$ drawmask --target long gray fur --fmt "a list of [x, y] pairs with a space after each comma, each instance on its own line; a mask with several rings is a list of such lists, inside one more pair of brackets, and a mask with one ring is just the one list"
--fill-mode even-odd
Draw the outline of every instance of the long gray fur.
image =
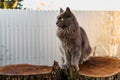
[[92, 50], [90, 46], [88, 38], [86, 33], [82, 27], [80, 27], [74, 15], [71, 11], [69, 7], [67, 7], [65, 12], [63, 9], [60, 9], [60, 14], [58, 15], [56, 24], [58, 27], [57, 31], [57, 35], [61, 42], [61, 45], [60, 50], [63, 56], [62, 55], [62, 59], [64, 62], [62, 67], [65, 68], [69, 68], [71, 65], [75, 65], [77, 70], [79, 70], [79, 64], [84, 62], [85, 61], [86, 61], [90, 54]]

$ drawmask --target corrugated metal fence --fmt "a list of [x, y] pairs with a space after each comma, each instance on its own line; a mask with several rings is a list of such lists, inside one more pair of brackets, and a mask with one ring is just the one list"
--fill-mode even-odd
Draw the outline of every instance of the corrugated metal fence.
[[[33, 11], [15, 10], [0, 10], [0, 65], [13, 64], [28, 63], [33, 64], [48, 65], [52, 65], [54, 60], [60, 61], [60, 56], [58, 48], [58, 42], [59, 42], [56, 36], [56, 17], [59, 12], [57, 11]], [[86, 31], [89, 37], [91, 45], [94, 46], [96, 41], [95, 41], [97, 37], [96, 25], [99, 26], [101, 26], [97, 24], [101, 22], [98, 21], [99, 12], [95, 11], [94, 12], [88, 11], [74, 11], [75, 14], [80, 24], [80, 26], [84, 26], [83, 27]]]

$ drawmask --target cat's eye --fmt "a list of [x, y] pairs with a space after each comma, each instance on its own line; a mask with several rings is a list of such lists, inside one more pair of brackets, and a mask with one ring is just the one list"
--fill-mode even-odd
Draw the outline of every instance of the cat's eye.
[[62, 18], [59, 20], [63, 21], [65, 19]]

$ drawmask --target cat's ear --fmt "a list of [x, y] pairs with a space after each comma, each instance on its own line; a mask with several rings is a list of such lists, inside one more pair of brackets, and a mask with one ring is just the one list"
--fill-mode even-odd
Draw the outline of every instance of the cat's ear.
[[64, 11], [61, 7], [60, 9], [60, 13], [64, 12]]
[[69, 7], [66, 8], [66, 13], [70, 13], [71, 15], [71, 11]]

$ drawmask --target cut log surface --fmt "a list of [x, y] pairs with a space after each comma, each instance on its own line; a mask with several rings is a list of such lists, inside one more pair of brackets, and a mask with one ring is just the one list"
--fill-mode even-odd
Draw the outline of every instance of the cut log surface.
[[80, 70], [78, 71], [76, 71], [75, 66], [72, 66], [66, 70], [65, 68], [65, 70], [61, 69], [60, 68], [57, 62], [54, 62], [54, 65], [50, 67], [51, 66], [42, 66], [38, 65], [22, 64], [13, 65], [1, 66], [0, 69], [0, 80], [120, 80], [120, 60], [116, 59], [117, 58], [105, 57], [90, 57], [90, 59], [82, 64], [78, 65], [80, 66]]
[[43, 66], [39, 65], [25, 64], [10, 65], [2, 66], [0, 68], [0, 80], [59, 80], [60, 76], [60, 68], [57, 62], [55, 60], [53, 66]]
[[52, 71], [52, 67], [46, 66], [30, 65], [31, 64], [19, 64], [17, 65], [12, 65], [4, 66], [0, 67], [0, 74], [9, 75], [27, 75], [40, 74], [46, 74], [51, 72]]
[[92, 77], [107, 77], [115, 75], [119, 73], [120, 71], [120, 61], [119, 60], [115, 58], [105, 57], [91, 57], [90, 59], [82, 64], [80, 64], [80, 70], [78, 72], [79, 75], [82, 75]]

